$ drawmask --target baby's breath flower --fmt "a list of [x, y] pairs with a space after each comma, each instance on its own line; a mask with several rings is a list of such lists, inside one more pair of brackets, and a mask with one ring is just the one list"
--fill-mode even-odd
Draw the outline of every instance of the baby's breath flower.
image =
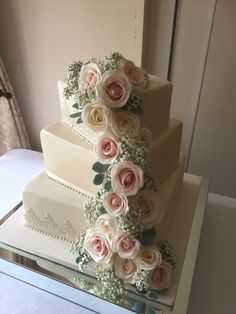
[[143, 292], [148, 290], [149, 289], [149, 285], [148, 280], [150, 271], [141, 270], [141, 271], [136, 274], [135, 279], [135, 286], [139, 292]]
[[131, 237], [132, 238], [138, 238], [141, 234], [144, 229], [142, 224], [136, 215], [131, 212], [128, 212], [127, 215], [123, 216], [119, 216], [119, 230], [123, 233]]
[[165, 261], [170, 264], [173, 268], [174, 269], [176, 265], [176, 260], [173, 256], [173, 249], [170, 244], [166, 241], [164, 241], [160, 244], [159, 249], [160, 253], [161, 251], [162, 259]]
[[92, 197], [87, 201], [84, 203], [84, 211], [87, 219], [92, 226], [96, 221], [99, 216], [105, 213], [106, 213], [106, 211], [103, 204], [103, 200], [102, 198], [98, 196], [93, 196], [95, 197]]
[[97, 274], [97, 278], [102, 284], [101, 298], [102, 297], [119, 303], [122, 301], [122, 297], [124, 293], [124, 282], [116, 276], [115, 272], [114, 272], [113, 268], [105, 269], [100, 268]]

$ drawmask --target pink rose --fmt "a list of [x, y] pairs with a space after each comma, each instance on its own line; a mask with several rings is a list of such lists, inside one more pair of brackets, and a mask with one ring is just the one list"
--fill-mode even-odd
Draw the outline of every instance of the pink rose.
[[130, 259], [123, 259], [118, 256], [120, 255], [117, 255], [114, 262], [114, 269], [116, 274], [118, 278], [120, 278], [126, 282], [132, 284], [135, 282], [135, 276], [139, 269], [137, 265], [134, 260]]
[[116, 165], [112, 168], [111, 172], [112, 186], [113, 190], [118, 193], [122, 193], [127, 196], [134, 195], [143, 187], [144, 181], [143, 174], [143, 170], [138, 166], [134, 164], [130, 161], [121, 161]]
[[128, 202], [127, 198], [123, 195], [119, 194], [115, 192], [110, 192], [106, 194], [105, 193], [104, 202], [104, 206], [107, 212], [114, 217], [122, 215], [126, 215], [129, 210]]
[[159, 224], [163, 216], [164, 212], [164, 210], [158, 195], [159, 194], [150, 190], [142, 190], [137, 196], [135, 200], [135, 210], [143, 224], [145, 229], [149, 229], [153, 227], [155, 225]]
[[115, 140], [113, 137], [108, 134], [106, 135], [104, 135], [98, 139], [98, 141], [95, 147], [95, 152], [99, 160], [106, 163], [111, 163], [115, 160], [119, 153], [119, 145]]
[[95, 262], [101, 263], [105, 263], [105, 264], [110, 262], [112, 256], [112, 252], [108, 239], [105, 234], [103, 234], [101, 230], [95, 228], [93, 229], [88, 229], [85, 236], [84, 243], [84, 247], [85, 249], [90, 255]]
[[124, 73], [119, 71], [106, 71], [102, 77], [100, 82], [97, 87], [98, 98], [100, 98], [108, 107], [115, 108], [119, 108], [124, 106], [128, 100], [132, 89], [131, 85], [128, 79]]
[[119, 256], [123, 258], [127, 258], [131, 259], [135, 258], [138, 252], [140, 245], [137, 239], [132, 239], [128, 236], [124, 234], [118, 234], [113, 238], [112, 245], [113, 251], [118, 253]]
[[89, 63], [91, 64], [86, 64], [82, 66], [80, 71], [79, 78], [79, 85], [80, 89], [82, 87], [84, 88], [92, 86], [93, 87], [97, 85], [101, 77], [101, 75], [99, 67], [94, 63]]
[[145, 73], [141, 68], [136, 66], [132, 61], [128, 60], [126, 60], [126, 61], [124, 64], [124, 71], [126, 75], [130, 81], [134, 88], [139, 89], [144, 87], [146, 83], [145, 80]]
[[167, 289], [170, 285], [171, 281], [171, 275], [172, 269], [170, 264], [164, 262], [160, 265], [159, 265], [150, 272], [149, 279], [149, 284], [151, 289], [159, 290], [159, 291]]

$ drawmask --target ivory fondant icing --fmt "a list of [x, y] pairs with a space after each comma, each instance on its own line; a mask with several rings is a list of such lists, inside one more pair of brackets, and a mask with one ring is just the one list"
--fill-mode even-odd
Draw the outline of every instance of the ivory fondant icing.
[[[172, 84], [169, 82], [158, 77], [150, 75], [150, 84], [148, 89], [144, 89], [135, 93], [142, 99], [144, 114], [140, 116], [141, 123], [141, 127], [146, 127], [150, 129], [154, 138], [164, 129], [168, 126], [170, 115], [170, 105], [172, 89]], [[72, 107], [75, 102], [72, 96], [69, 100], [65, 100], [64, 93], [64, 89], [66, 85], [66, 81], [61, 80], [58, 83], [59, 96], [61, 105], [62, 119], [65, 122], [91, 142], [95, 143], [97, 138], [100, 135], [93, 132], [87, 127], [83, 124], [77, 124], [75, 119], [69, 117], [69, 115], [75, 112], [75, 109]]]
[[[75, 133], [71, 127], [62, 122], [58, 122], [48, 127], [43, 129], [41, 133], [41, 140], [46, 168], [49, 176], [85, 193], [92, 195], [98, 191], [98, 187], [92, 183], [95, 174], [92, 168], [92, 164], [96, 162], [96, 158], [92, 146], [84, 141], [78, 133]], [[178, 120], [170, 119], [168, 126], [153, 141], [153, 146], [151, 154], [151, 159], [152, 171], [158, 182], [162, 182], [178, 165], [179, 159], [179, 153], [182, 129], [182, 124]]]
[[[64, 186], [58, 182], [56, 182], [46, 176], [45, 172], [42, 172], [24, 187], [23, 192], [23, 197], [25, 213], [26, 225], [29, 228], [61, 239], [67, 241], [75, 240], [81, 233], [85, 231], [88, 225], [83, 209], [83, 205], [86, 199], [87, 198], [76, 191]], [[158, 239], [165, 239], [168, 233], [171, 221], [182, 186], [183, 176], [184, 160], [182, 155], [177, 167], [160, 186], [159, 192], [159, 196], [165, 209], [164, 215], [160, 224], [156, 226]], [[70, 226], [70, 232], [66, 232], [66, 226]], [[64, 225], [65, 232], [62, 231]]]

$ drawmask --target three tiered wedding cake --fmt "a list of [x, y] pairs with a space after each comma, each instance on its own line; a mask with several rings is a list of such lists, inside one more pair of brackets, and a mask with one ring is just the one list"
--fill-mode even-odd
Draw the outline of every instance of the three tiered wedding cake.
[[23, 193], [26, 227], [62, 240], [72, 242], [72, 250], [77, 256], [76, 261], [80, 269], [85, 270], [96, 265], [95, 274], [105, 287], [103, 293], [112, 299], [118, 299], [122, 293], [125, 284], [131, 284], [139, 291], [151, 289], [161, 290], [169, 288], [171, 273], [175, 263], [166, 240], [179, 195], [182, 189], [183, 171], [183, 157], [180, 153], [182, 126], [181, 122], [170, 118], [170, 106], [172, 86], [169, 82], [150, 75], [118, 53], [113, 53], [102, 60], [92, 59], [87, 62], [74, 62], [69, 67], [67, 80], [58, 83], [61, 106], [62, 120], [42, 130], [41, 139], [46, 169], [25, 186]]

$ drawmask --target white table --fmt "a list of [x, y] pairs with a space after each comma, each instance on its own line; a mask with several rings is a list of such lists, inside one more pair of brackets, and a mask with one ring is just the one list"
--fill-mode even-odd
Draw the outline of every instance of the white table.
[[[3, 187], [2, 194], [4, 197], [4, 207], [0, 212], [0, 220], [4, 215], [21, 201], [21, 186], [40, 170], [43, 167], [42, 154], [30, 151], [19, 150], [19, 152], [15, 151], [10, 152], [6, 155], [0, 158], [0, 176], [2, 180]], [[35, 273], [34, 271], [27, 269], [0, 259], [0, 271], [19, 279], [24, 278], [25, 282], [32, 284], [32, 282], [38, 287], [76, 304], [81, 305], [84, 307], [88, 307], [100, 313], [131, 313], [127, 309], [121, 308], [116, 305], [104, 301], [94, 296], [88, 294], [75, 288], [47, 277], [42, 274]], [[206, 180], [202, 180], [198, 200], [196, 206], [196, 210], [194, 210], [190, 227], [190, 234], [186, 244], [186, 252], [183, 265], [183, 270], [180, 278], [175, 305], [172, 313], [177, 314], [182, 314], [186, 313], [191, 286], [192, 279], [196, 258], [202, 223], [207, 197], [207, 190], [208, 184]], [[185, 175], [185, 185], [183, 199], [186, 199], [190, 191], [194, 192], [194, 183], [199, 190], [199, 179], [195, 180], [194, 176]], [[9, 190], [14, 196], [8, 204], [6, 194]], [[7, 184], [4, 185], [2, 173], [7, 177]], [[191, 190], [188, 190], [188, 181], [192, 181]], [[167, 313], [162, 310], [155, 313]], [[1, 164], [1, 158], [5, 161]], [[14, 177], [18, 177], [17, 181]], [[14, 165], [10, 166], [12, 162]]]

